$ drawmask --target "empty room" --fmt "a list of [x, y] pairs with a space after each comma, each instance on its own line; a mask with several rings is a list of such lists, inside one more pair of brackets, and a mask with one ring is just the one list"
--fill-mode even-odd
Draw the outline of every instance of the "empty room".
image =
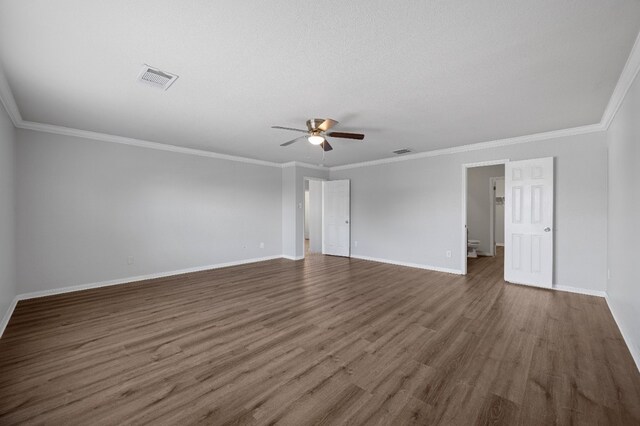
[[530, 1], [196, 1], [0, 0], [0, 425], [636, 425], [640, 425], [640, 273], [633, 268], [640, 257], [640, 4], [639, 0]]

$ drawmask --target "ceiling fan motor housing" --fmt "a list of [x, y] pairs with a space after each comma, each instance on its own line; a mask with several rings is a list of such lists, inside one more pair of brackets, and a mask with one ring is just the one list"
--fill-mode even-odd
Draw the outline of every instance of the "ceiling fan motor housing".
[[318, 130], [318, 128], [325, 120], [326, 119], [321, 119], [315, 118], [313, 119], [308, 119], [306, 123], [308, 128], [310, 132], [314, 132]]

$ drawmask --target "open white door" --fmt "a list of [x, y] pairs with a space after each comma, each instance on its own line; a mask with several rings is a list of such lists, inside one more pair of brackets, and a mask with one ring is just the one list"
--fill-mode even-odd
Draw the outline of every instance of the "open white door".
[[350, 257], [350, 180], [337, 180], [335, 181], [326, 181], [322, 182], [323, 217], [322, 246], [322, 254]]
[[542, 287], [551, 288], [553, 279], [553, 214], [554, 182], [553, 157], [509, 162], [505, 164], [505, 244], [504, 275], [505, 281]]

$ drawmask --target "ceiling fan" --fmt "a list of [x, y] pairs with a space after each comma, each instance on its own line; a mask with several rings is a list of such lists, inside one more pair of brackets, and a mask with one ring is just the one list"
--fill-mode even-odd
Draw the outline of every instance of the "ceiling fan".
[[306, 123], [308, 129], [306, 130], [280, 126], [272, 126], [273, 129], [280, 129], [301, 132], [308, 135], [298, 137], [282, 144], [279, 146], [288, 146], [305, 137], [311, 144], [320, 146], [325, 152], [333, 149], [325, 137], [341, 138], [363, 140], [365, 135], [363, 134], [343, 132], [327, 132], [332, 128], [339, 123], [335, 120], [331, 119], [308, 119]]

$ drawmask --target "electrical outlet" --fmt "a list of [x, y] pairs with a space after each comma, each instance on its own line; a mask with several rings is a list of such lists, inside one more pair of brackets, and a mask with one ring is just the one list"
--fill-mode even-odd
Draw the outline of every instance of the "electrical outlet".
[[451, 250], [447, 250], [446, 252], [446, 256], [447, 258], [451, 258], [452, 257], [452, 253]]
[[302, 209], [302, 203], [298, 203], [298, 208], [301, 209]]
[[130, 265], [134, 264], [134, 256], [129, 256], [127, 259], [127, 264]]
[[261, 242], [259, 246], [260, 249], [264, 249], [265, 247], [265, 243], [263, 242]]

